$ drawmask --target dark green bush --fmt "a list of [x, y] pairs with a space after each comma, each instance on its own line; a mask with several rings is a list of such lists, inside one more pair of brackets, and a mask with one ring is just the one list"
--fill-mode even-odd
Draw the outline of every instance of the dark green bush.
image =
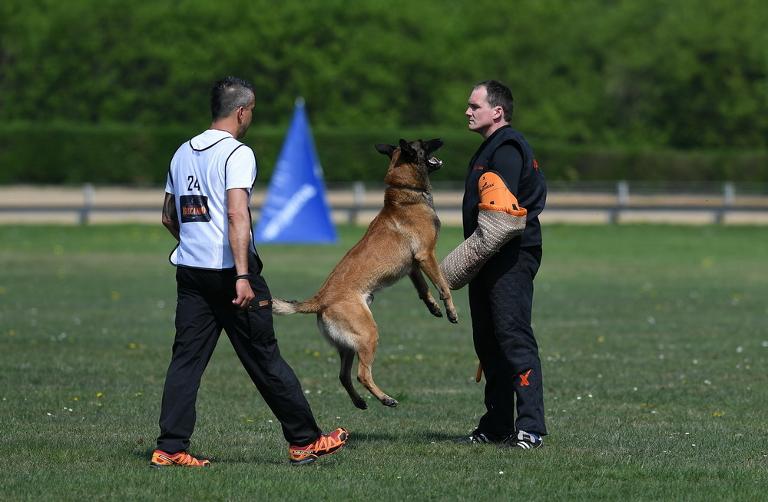
[[[80, 183], [154, 185], [164, 182], [170, 158], [181, 143], [198, 132], [179, 127], [151, 128], [135, 126], [47, 126], [15, 124], [0, 126], [0, 183]], [[649, 181], [768, 181], [768, 153], [761, 151], [683, 151], [622, 148], [600, 148], [552, 144], [531, 139], [538, 159], [548, 179], [568, 181], [640, 180]], [[314, 140], [327, 181], [361, 181], [380, 182], [383, 178], [387, 160], [373, 148], [376, 143], [396, 143], [401, 138], [410, 139], [441, 137], [445, 143], [438, 153], [444, 164], [434, 181], [463, 181], [468, 160], [481, 142], [481, 137], [465, 130], [423, 129], [406, 130], [345, 130], [321, 129], [314, 131]], [[256, 152], [260, 169], [259, 182], [268, 182], [284, 139], [285, 130], [252, 128], [244, 140]]]
[[[269, 128], [286, 126], [294, 99], [303, 95], [315, 127], [371, 130], [433, 127], [446, 131], [460, 126], [472, 84], [493, 77], [511, 85], [516, 101], [515, 123], [522, 131], [555, 144], [640, 146], [652, 149], [768, 148], [768, 3], [764, 0], [624, 0], [519, 0], [506, 2], [495, 0], [288, 0], [173, 1], [77, 0], [3, 0], [0, 4], [0, 122], [134, 123], [152, 127], [203, 123], [208, 119], [207, 100], [212, 81], [230, 73], [253, 80], [257, 91], [256, 125]], [[144, 148], [140, 143], [135, 151], [118, 152], [132, 158]], [[583, 168], [569, 161], [574, 176]], [[135, 175], [144, 179], [146, 168]]]

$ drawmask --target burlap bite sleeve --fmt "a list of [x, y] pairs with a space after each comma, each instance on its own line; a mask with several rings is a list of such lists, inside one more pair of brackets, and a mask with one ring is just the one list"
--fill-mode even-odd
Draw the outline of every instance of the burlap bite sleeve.
[[474, 233], [451, 252], [442, 262], [440, 266], [451, 290], [458, 290], [467, 284], [496, 252], [513, 237], [522, 233], [526, 224], [526, 216], [515, 216], [502, 211], [488, 210], [480, 210], [478, 217], [478, 226]]
[[479, 206], [478, 223], [477, 229], [445, 258], [440, 265], [443, 274], [452, 290], [460, 289], [472, 280], [486, 262], [511, 239], [524, 231], [526, 224], [527, 210], [518, 206], [516, 198], [507, 189], [500, 177], [493, 172], [483, 174], [479, 182], [481, 198]]

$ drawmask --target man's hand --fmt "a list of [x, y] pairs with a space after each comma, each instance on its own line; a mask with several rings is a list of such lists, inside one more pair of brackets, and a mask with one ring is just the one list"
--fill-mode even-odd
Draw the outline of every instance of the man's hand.
[[244, 279], [237, 279], [235, 286], [237, 297], [231, 302], [239, 308], [246, 310], [255, 296], [248, 280]]

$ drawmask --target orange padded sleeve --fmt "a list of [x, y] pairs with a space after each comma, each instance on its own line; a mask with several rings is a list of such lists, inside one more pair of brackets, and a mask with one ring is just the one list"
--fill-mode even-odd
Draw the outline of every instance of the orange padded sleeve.
[[501, 177], [497, 174], [492, 172], [486, 172], [479, 178], [478, 188], [480, 196], [480, 202], [478, 206], [480, 210], [488, 210], [503, 211], [515, 216], [526, 216], [528, 211], [520, 206], [514, 194], [509, 191]]

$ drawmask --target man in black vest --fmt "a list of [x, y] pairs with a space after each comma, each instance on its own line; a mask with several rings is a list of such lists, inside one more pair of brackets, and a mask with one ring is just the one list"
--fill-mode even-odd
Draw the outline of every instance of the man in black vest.
[[486, 412], [481, 418], [478, 426], [466, 440], [471, 443], [493, 443], [526, 449], [541, 447], [545, 430], [542, 377], [538, 346], [531, 327], [533, 280], [538, 270], [542, 254], [542, 238], [538, 216], [544, 208], [546, 196], [546, 183], [530, 146], [522, 135], [509, 126], [513, 110], [513, 99], [510, 89], [497, 81], [489, 80], [477, 84], [470, 95], [466, 112], [469, 129], [482, 135], [484, 139], [468, 166], [463, 203], [463, 225], [465, 239], [477, 229], [479, 196], [478, 181], [482, 173], [490, 171], [499, 175], [527, 213], [526, 227], [522, 235], [512, 239], [485, 264], [469, 285], [469, 297], [475, 348], [486, 378], [485, 395]]

